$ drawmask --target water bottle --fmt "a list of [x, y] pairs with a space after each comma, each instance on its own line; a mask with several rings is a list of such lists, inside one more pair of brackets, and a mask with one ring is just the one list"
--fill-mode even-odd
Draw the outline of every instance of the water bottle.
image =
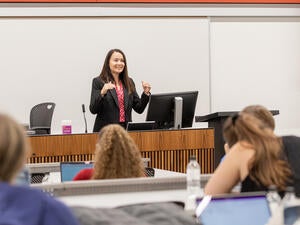
[[284, 219], [284, 224], [287, 225], [299, 225], [300, 223], [300, 199], [296, 197], [294, 190], [294, 187], [290, 186], [286, 188], [286, 192], [283, 198], [282, 203], [283, 201]]
[[286, 189], [285, 194], [282, 201], [285, 208], [291, 206], [295, 205], [297, 203], [297, 199], [295, 195], [294, 188], [293, 186], [288, 186]]
[[271, 213], [272, 216], [276, 214], [276, 212], [279, 208], [281, 204], [281, 198], [278, 193], [277, 190], [276, 186], [275, 185], [271, 185], [269, 188], [267, 195], [267, 198], [269, 205]]
[[196, 212], [195, 211], [196, 205], [196, 198], [202, 196], [202, 192], [200, 180], [201, 172], [199, 163], [196, 161], [196, 157], [195, 156], [191, 156], [186, 170], [187, 188], [187, 197], [185, 206], [185, 210], [189, 211], [192, 213]]

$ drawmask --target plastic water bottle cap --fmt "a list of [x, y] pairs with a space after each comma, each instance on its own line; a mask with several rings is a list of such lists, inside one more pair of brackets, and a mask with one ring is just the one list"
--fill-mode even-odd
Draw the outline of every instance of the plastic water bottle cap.
[[72, 123], [72, 121], [70, 120], [62, 120], [61, 123], [63, 125], [71, 125]]
[[191, 155], [190, 157], [189, 155], [189, 160], [196, 160], [196, 156], [195, 155]]

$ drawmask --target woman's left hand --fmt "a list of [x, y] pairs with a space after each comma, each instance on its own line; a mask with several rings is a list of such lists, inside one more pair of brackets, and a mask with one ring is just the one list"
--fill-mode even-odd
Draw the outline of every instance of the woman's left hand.
[[142, 86], [145, 94], [149, 96], [150, 94], [151, 87], [149, 83], [142, 81]]

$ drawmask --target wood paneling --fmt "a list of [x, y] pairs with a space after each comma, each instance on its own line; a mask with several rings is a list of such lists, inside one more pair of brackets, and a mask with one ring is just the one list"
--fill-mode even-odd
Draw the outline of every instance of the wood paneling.
[[[169, 130], [157, 131], [128, 132], [135, 141], [141, 151], [142, 157], [146, 158], [150, 158], [149, 166], [157, 168], [180, 172], [185, 172], [186, 166], [188, 162], [189, 155], [196, 155], [197, 159], [201, 166], [202, 173], [212, 173], [214, 166], [214, 130], [210, 128], [206, 129]], [[92, 133], [90, 134], [54, 135], [40, 136], [33, 136], [29, 137], [32, 148], [31, 156], [27, 160], [28, 163], [42, 163], [68, 161], [87, 161], [94, 160], [94, 155], [95, 145], [98, 137], [98, 133]]]

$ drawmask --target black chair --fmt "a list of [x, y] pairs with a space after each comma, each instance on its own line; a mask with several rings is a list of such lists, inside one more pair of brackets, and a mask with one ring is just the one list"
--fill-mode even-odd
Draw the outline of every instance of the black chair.
[[30, 129], [32, 132], [33, 130], [35, 134], [50, 134], [51, 130], [51, 126], [52, 118], [54, 110], [56, 104], [52, 102], [46, 102], [35, 105], [31, 110], [30, 113]]
[[42, 183], [44, 178], [46, 175], [45, 173], [34, 173], [30, 175], [30, 183], [33, 184], [38, 183]]
[[155, 172], [154, 168], [150, 167], [146, 167], [145, 170], [145, 176], [148, 177], [154, 177], [155, 176]]

